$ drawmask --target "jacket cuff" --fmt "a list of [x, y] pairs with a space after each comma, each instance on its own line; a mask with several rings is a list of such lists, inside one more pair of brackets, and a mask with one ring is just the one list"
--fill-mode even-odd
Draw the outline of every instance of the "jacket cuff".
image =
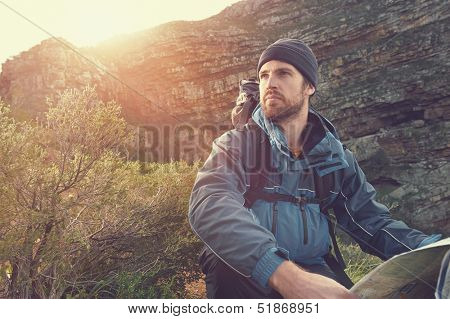
[[281, 257], [283, 255], [278, 248], [275, 247], [268, 249], [266, 253], [261, 257], [257, 263], [255, 268], [252, 273], [252, 277], [254, 278], [257, 283], [266, 288], [268, 287], [268, 281], [270, 277], [280, 264], [288, 259]]
[[436, 242], [441, 239], [442, 235], [443, 234], [432, 234], [421, 241], [417, 248], [423, 247], [425, 246], [433, 243]]

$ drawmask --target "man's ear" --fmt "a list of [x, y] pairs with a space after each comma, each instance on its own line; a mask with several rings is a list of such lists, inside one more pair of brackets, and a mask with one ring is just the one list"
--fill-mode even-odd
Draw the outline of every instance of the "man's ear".
[[306, 95], [311, 96], [315, 93], [315, 89], [314, 86], [313, 86], [310, 84], [308, 84], [305, 91]]

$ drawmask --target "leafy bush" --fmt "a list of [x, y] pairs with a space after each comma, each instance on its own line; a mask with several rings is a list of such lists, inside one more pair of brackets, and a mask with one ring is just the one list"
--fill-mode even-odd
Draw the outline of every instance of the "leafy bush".
[[15, 122], [4, 104], [0, 104], [0, 266], [0, 293], [7, 297], [18, 298], [104, 298], [117, 297], [144, 298], [184, 296], [184, 280], [198, 277], [198, 267], [194, 267], [199, 243], [191, 232], [186, 217], [188, 198], [198, 166], [184, 163], [146, 164], [125, 161], [118, 150], [128, 142], [130, 136], [125, 122], [120, 116], [120, 107], [113, 102], [103, 103], [97, 97], [93, 88], [65, 91], [55, 102], [50, 100], [46, 126]]

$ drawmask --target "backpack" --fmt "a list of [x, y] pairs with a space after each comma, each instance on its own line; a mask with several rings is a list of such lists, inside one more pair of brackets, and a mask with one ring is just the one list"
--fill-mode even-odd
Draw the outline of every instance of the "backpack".
[[239, 95], [236, 101], [236, 106], [233, 108], [231, 116], [233, 126], [239, 131], [244, 131], [247, 123], [253, 124], [253, 121], [251, 117], [252, 113], [258, 104], [259, 102], [259, 84], [253, 77], [248, 80], [241, 80], [239, 87]]
[[[331, 252], [331, 246], [329, 253], [325, 256], [325, 260], [328, 265], [336, 274], [340, 283], [349, 289], [353, 286], [353, 283], [344, 270], [346, 266], [339, 249], [336, 238], [335, 231], [336, 224], [334, 216], [331, 216], [326, 205], [326, 198], [334, 188], [335, 174], [341, 173], [339, 170], [320, 177], [315, 170], [308, 171], [313, 175], [315, 187], [316, 198], [298, 197], [282, 194], [264, 192], [264, 188], [270, 179], [270, 174], [276, 174], [276, 169], [272, 167], [271, 150], [270, 140], [260, 127], [252, 120], [251, 116], [259, 101], [259, 83], [254, 79], [240, 81], [240, 92], [234, 108], [232, 112], [232, 122], [237, 131], [247, 131], [247, 136], [244, 140], [243, 150], [244, 158], [244, 166], [246, 171], [250, 177], [250, 184], [244, 196], [245, 201], [244, 206], [250, 208], [257, 199], [262, 199], [269, 202], [280, 201], [287, 201], [299, 204], [302, 211], [307, 203], [319, 204], [320, 212], [326, 215], [334, 256]], [[339, 138], [333, 125], [326, 119], [313, 109], [322, 122], [337, 139]]]

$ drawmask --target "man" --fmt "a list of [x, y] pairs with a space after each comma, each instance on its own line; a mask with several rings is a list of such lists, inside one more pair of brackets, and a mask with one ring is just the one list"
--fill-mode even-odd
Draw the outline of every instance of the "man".
[[[201, 266], [206, 275], [207, 293], [209, 298], [350, 298], [356, 297], [340, 283], [336, 275], [327, 265], [324, 256], [328, 255], [330, 244], [327, 217], [319, 212], [320, 208], [314, 200], [316, 194], [315, 175], [320, 177], [333, 176], [335, 188], [329, 191], [327, 198], [328, 206], [334, 209], [338, 223], [356, 240], [363, 250], [386, 259], [398, 254], [435, 241], [440, 235], [429, 236], [410, 228], [402, 222], [391, 219], [387, 208], [375, 201], [375, 190], [366, 180], [352, 153], [345, 149], [337, 137], [331, 124], [309, 107], [309, 99], [315, 92], [318, 79], [318, 67], [316, 59], [310, 48], [301, 41], [293, 39], [281, 39], [268, 47], [261, 55], [257, 68], [259, 80], [260, 104], [252, 114], [252, 119], [270, 142], [270, 163], [275, 169], [263, 191], [274, 196], [290, 198], [307, 198], [307, 202], [292, 202], [281, 200], [257, 199], [245, 207], [247, 200], [244, 195], [249, 190], [252, 170], [248, 163], [247, 145], [252, 143], [250, 129], [242, 131], [232, 130], [225, 133], [214, 142], [212, 152], [199, 173], [191, 195], [189, 218], [192, 228], [206, 245], [200, 259]], [[313, 175], [307, 171], [315, 170]]]

